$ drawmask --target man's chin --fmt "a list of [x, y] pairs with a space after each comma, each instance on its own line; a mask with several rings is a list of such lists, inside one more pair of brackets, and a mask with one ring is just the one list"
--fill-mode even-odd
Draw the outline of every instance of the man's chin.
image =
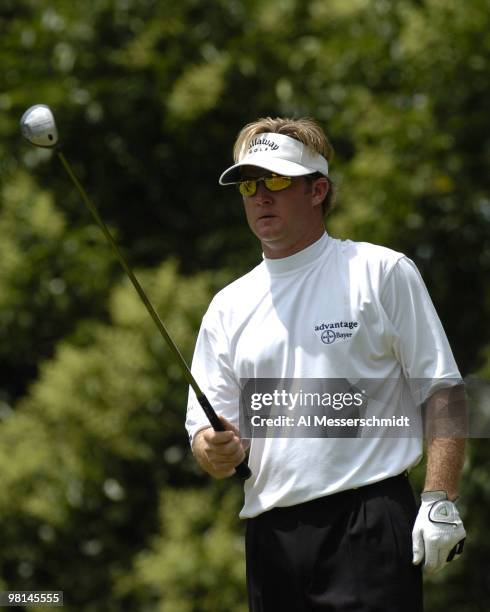
[[282, 233], [274, 232], [263, 231], [261, 232], [256, 232], [256, 235], [262, 244], [269, 244], [274, 245], [281, 241]]
[[258, 236], [260, 240], [275, 240], [280, 239], [283, 233], [283, 226], [280, 220], [276, 217], [268, 217], [257, 220], [255, 227], [255, 231], [254, 233]]

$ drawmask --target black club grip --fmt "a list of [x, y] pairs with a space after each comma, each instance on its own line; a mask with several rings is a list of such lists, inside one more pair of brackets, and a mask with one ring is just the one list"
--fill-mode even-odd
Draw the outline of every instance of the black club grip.
[[[204, 411], [211, 425], [215, 431], [226, 431], [226, 430], [218, 416], [205, 395], [201, 395], [196, 397]], [[235, 472], [241, 479], [246, 480], [252, 475], [251, 471], [245, 460], [235, 467]]]

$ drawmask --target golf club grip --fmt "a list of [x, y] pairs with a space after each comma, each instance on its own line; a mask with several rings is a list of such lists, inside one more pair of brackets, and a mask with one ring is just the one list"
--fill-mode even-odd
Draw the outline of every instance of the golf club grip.
[[[197, 400], [203, 409], [211, 425], [215, 431], [226, 431], [224, 426], [206, 396], [204, 394], [197, 396]], [[246, 480], [252, 475], [251, 471], [245, 460], [235, 467], [235, 472], [241, 479]]]

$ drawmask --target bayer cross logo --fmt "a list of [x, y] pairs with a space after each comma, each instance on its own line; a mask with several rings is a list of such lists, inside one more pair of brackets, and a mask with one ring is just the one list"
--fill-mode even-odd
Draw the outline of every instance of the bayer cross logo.
[[333, 330], [327, 329], [329, 330], [324, 331], [321, 336], [322, 341], [326, 344], [330, 344], [334, 342], [336, 338], [336, 334]]
[[314, 332], [321, 332], [321, 341], [325, 344], [329, 345], [339, 340], [339, 341], [350, 340], [359, 328], [359, 322], [346, 319], [337, 321], [323, 322], [314, 326]]

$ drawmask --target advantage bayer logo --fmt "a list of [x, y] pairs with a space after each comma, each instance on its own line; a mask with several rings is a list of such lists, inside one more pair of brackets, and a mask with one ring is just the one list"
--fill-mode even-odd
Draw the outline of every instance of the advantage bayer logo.
[[326, 344], [330, 344], [334, 342], [336, 338], [336, 333], [332, 330], [328, 329], [323, 332], [321, 336], [321, 340]]

